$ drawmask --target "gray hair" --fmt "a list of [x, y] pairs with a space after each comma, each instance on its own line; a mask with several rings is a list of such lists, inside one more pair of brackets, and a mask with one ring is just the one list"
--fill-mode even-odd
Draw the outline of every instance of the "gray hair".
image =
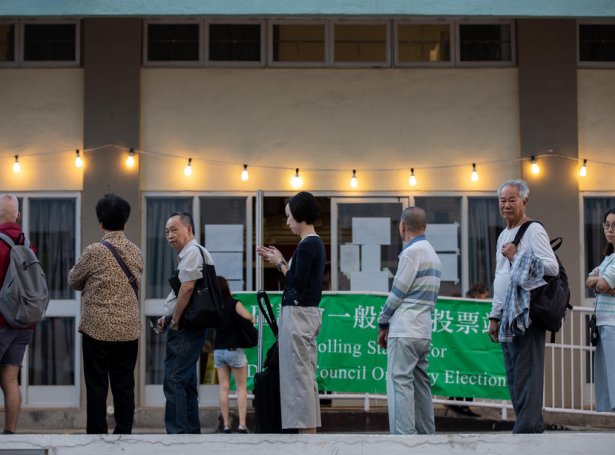
[[401, 219], [404, 223], [409, 231], [416, 232], [420, 232], [425, 230], [426, 226], [427, 218], [425, 210], [419, 207], [408, 207], [403, 210], [401, 215]]
[[520, 179], [511, 179], [502, 183], [499, 187], [497, 191], [498, 198], [500, 196], [503, 189], [507, 186], [516, 186], [522, 199], [528, 198], [530, 192], [528, 184], [524, 180]]

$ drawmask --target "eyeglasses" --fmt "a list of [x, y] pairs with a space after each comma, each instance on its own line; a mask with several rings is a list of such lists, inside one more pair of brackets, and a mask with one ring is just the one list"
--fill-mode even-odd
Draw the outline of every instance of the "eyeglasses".
[[602, 224], [602, 225], [605, 231], [606, 229], [607, 231], [611, 229], [615, 230], [615, 223], [611, 224], [610, 224], [606, 222]]

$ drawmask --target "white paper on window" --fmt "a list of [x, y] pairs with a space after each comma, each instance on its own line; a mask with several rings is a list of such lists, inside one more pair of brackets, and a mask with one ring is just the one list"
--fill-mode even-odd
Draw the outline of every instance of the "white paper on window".
[[224, 277], [228, 280], [243, 279], [243, 253], [225, 252], [215, 252], [211, 253], [215, 266], [217, 275], [220, 275]]
[[207, 224], [204, 226], [205, 238], [205, 247], [210, 252], [242, 252], [244, 249], [244, 244], [243, 225], [239, 224], [229, 224], [221, 225]]
[[350, 275], [350, 291], [377, 292], [388, 292], [389, 281], [388, 280], [388, 273], [384, 271], [372, 272], [352, 272]]
[[455, 284], [459, 282], [458, 263], [458, 255], [453, 253], [447, 254], [439, 253], [438, 256], [441, 262], [442, 266], [441, 281], [447, 281], [454, 282]]
[[391, 220], [387, 217], [372, 218], [354, 217], [352, 220], [352, 243], [364, 245], [391, 245], [391, 230], [390, 226]]
[[340, 271], [343, 273], [348, 273], [360, 270], [360, 246], [352, 244], [344, 244], [340, 246]]
[[361, 245], [361, 271], [368, 272], [377, 272], [381, 270], [381, 245]]
[[426, 236], [436, 251], [440, 252], [441, 251], [452, 252], [459, 253], [458, 235], [459, 223], [451, 223], [449, 224], [427, 224]]

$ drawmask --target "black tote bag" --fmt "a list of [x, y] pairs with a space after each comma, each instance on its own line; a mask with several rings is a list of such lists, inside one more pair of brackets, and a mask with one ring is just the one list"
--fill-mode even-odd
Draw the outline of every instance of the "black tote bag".
[[[201, 247], [197, 246], [203, 259], [202, 278], [197, 281], [190, 300], [182, 315], [178, 325], [180, 329], [194, 329], [217, 328], [220, 323], [222, 315], [222, 295], [220, 290], [214, 265], [207, 264]], [[168, 280], [176, 296], [178, 295], [179, 289], [181, 282], [176, 274]]]

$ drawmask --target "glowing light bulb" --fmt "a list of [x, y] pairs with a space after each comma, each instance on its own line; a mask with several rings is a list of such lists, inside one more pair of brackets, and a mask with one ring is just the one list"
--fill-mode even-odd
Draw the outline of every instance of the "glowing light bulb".
[[472, 163], [471, 181], [476, 182], [479, 180], [479, 176], [476, 169], [476, 163]]
[[79, 149], [76, 150], [75, 163], [75, 167], [80, 168], [82, 168], [84, 164], [82, 157], [81, 158]]
[[15, 155], [15, 162], [14, 162], [12, 167], [13, 173], [17, 173], [16, 174], [21, 172], [21, 166], [19, 162], [19, 158], [18, 155]]
[[537, 163], [536, 160], [535, 156], [532, 156], [531, 159], [531, 172], [536, 175], [540, 173], [540, 168]]
[[582, 177], [586, 177], [587, 173], [587, 159], [585, 159], [583, 160], [583, 164], [581, 167], [579, 171], [579, 175]]
[[126, 159], [126, 163], [127, 167], [132, 168], [134, 167], [135, 163], [134, 151], [131, 147], [127, 158]]
[[187, 176], [191, 176], [192, 174], [192, 169], [191, 164], [192, 158], [189, 158], [186, 166], [184, 170], [184, 175]]
[[414, 168], [411, 168], [411, 173], [409, 179], [409, 185], [412, 186], [416, 186], [417, 182], [414, 172]]
[[243, 181], [247, 181], [249, 178], [248, 170], [247, 169], [248, 167], [245, 163], [243, 166], [243, 170], [241, 174], [241, 180]]
[[351, 177], [350, 185], [352, 188], [356, 188], [358, 185], [358, 183], [356, 175], [356, 171], [357, 170], [353, 169], [352, 174], [352, 179]]
[[301, 187], [303, 184], [303, 180], [300, 176], [299, 172], [299, 168], [296, 168], [296, 170], [295, 174], [291, 180], [291, 184], [293, 188], [297, 189]]

